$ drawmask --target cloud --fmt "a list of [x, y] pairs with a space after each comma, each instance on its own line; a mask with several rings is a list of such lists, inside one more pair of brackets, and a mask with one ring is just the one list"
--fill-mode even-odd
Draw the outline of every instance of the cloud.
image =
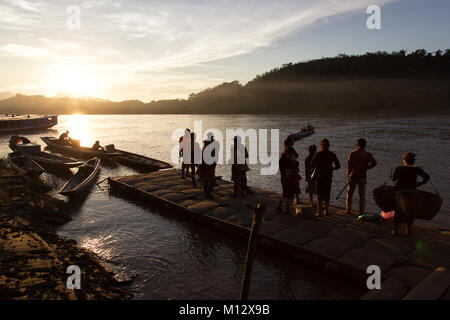
[[[138, 81], [150, 81], [161, 84], [175, 80], [163, 76], [163, 72], [184, 69], [208, 62], [250, 53], [262, 48], [275, 45], [280, 40], [321, 19], [353, 11], [365, 9], [374, 0], [280, 0], [276, 1], [262, 0], [219, 0], [215, 1], [189, 0], [154, 1], [150, 0], [93, 0], [80, 2], [81, 14], [81, 30], [67, 30], [67, 6], [74, 4], [70, 1], [48, 1], [0, 0], [0, 22], [2, 26], [0, 33], [0, 55], [17, 56], [17, 64], [22, 59], [38, 59], [44, 65], [73, 61], [77, 63], [88, 62], [104, 72], [104, 77], [114, 77], [127, 80], [138, 86]], [[221, 78], [196, 74], [197, 84], [216, 84]], [[177, 85], [195, 74], [191, 71], [184, 74], [176, 73]], [[395, 0], [377, 0], [378, 4], [382, 5]]]

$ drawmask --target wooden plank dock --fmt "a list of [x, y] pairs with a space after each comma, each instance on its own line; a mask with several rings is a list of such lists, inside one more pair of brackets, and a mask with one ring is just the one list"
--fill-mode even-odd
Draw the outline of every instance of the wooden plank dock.
[[[121, 195], [128, 195], [145, 202], [160, 206], [165, 211], [186, 216], [196, 222], [201, 223], [230, 234], [244, 241], [248, 241], [252, 220], [252, 213], [247, 205], [256, 206], [260, 201], [266, 205], [266, 209], [258, 240], [259, 249], [270, 251], [287, 256], [295, 261], [308, 264], [322, 269], [346, 280], [351, 280], [353, 285], [365, 288], [368, 275], [366, 271], [369, 265], [378, 265], [382, 271], [382, 290], [371, 290], [363, 298], [369, 299], [401, 299], [412, 289], [439, 267], [450, 268], [450, 231], [415, 223], [410, 237], [398, 237], [391, 234], [393, 226], [389, 221], [379, 224], [357, 221], [357, 214], [346, 215], [342, 208], [330, 206], [329, 215], [325, 217], [316, 217], [308, 219], [297, 216], [288, 216], [275, 211], [281, 194], [252, 187], [254, 194], [241, 198], [233, 198], [233, 183], [219, 180], [213, 192], [214, 199], [205, 199], [201, 190], [193, 187], [191, 178], [181, 179], [179, 169], [171, 169], [149, 173], [118, 177], [109, 179], [112, 194]], [[450, 289], [447, 289], [444, 297], [450, 298]]]

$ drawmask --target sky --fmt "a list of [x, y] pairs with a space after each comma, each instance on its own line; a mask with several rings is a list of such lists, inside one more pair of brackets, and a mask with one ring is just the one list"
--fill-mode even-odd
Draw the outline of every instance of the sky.
[[[222, 83], [237, 80], [244, 84], [256, 76], [285, 63], [303, 61], [336, 55], [340, 53], [357, 54], [374, 51], [414, 50], [422, 47], [430, 51], [450, 48], [450, 1], [446, 0], [216, 0], [125, 0], [56, 1], [0, 0], [0, 91], [28, 94], [88, 96], [118, 101], [134, 99], [146, 101], [187, 97], [191, 94]], [[369, 5], [378, 5], [381, 10], [381, 29], [368, 30], [366, 21], [370, 15], [366, 11]]]

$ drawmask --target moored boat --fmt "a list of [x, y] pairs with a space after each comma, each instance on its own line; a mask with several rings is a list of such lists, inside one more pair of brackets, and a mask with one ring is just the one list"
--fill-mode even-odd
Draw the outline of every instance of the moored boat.
[[76, 174], [63, 186], [59, 192], [59, 194], [66, 195], [77, 195], [87, 191], [92, 184], [95, 181], [100, 169], [100, 159], [97, 157], [89, 160], [80, 166]]
[[0, 116], [0, 134], [7, 133], [20, 132], [36, 130], [42, 130], [47, 129], [54, 126], [58, 123], [57, 120], [57, 115], [7, 115]]
[[74, 155], [83, 158], [87, 158], [98, 157], [102, 159], [110, 159], [121, 155], [119, 152], [110, 152], [102, 150], [97, 151], [92, 149], [88, 147], [84, 147], [74, 144], [69, 144], [61, 142], [57, 138], [51, 137], [41, 137], [41, 140], [47, 145], [49, 149], [55, 150], [62, 153]]
[[40, 145], [31, 143], [31, 141], [25, 137], [17, 136], [13, 136], [10, 140], [9, 146], [13, 151], [17, 151], [38, 163], [45, 168], [54, 169], [65, 169], [77, 167], [84, 164], [72, 158], [64, 157], [56, 155], [41, 151]]
[[18, 172], [23, 174], [27, 174], [35, 176], [42, 174], [44, 170], [39, 164], [18, 152], [14, 152], [8, 154], [7, 160], [11, 167]]
[[147, 170], [155, 171], [156, 170], [172, 168], [172, 165], [166, 162], [138, 154], [125, 151], [119, 149], [115, 149], [114, 145], [108, 145], [104, 148], [108, 151], [121, 153], [115, 160], [120, 163], [136, 169]]

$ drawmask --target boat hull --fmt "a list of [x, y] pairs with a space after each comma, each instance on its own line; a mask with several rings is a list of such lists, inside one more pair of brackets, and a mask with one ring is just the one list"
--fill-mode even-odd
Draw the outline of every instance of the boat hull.
[[122, 154], [116, 158], [117, 162], [139, 170], [156, 171], [156, 170], [165, 169], [171, 168], [173, 166], [168, 163], [148, 157], [133, 153], [128, 152], [121, 150], [115, 150]]
[[111, 159], [121, 155], [117, 152], [108, 152], [94, 151], [89, 148], [85, 147], [79, 147], [79, 148], [59, 143], [58, 139], [51, 137], [41, 137], [41, 140], [46, 144], [49, 149], [55, 150], [59, 152], [76, 156], [82, 158], [87, 158], [98, 157], [102, 159]]
[[0, 120], [0, 134], [18, 133], [25, 132], [34, 131], [45, 130], [57, 125], [57, 118], [56, 114], [51, 116], [47, 116], [28, 118], [13, 118], [6, 120]]
[[11, 167], [15, 170], [20, 173], [25, 174], [36, 176], [41, 174], [45, 171], [44, 170], [39, 164], [32, 160], [27, 157], [24, 156], [17, 153], [12, 153], [8, 154], [7, 160]]
[[95, 181], [99, 173], [100, 167], [100, 158], [93, 158], [84, 163], [79, 169], [77, 173], [62, 187], [59, 193], [66, 196], [70, 196], [79, 195], [87, 192]]
[[302, 139], [311, 135], [314, 134], [315, 131], [313, 129], [312, 131], [306, 132], [300, 132], [289, 135], [296, 141]]

